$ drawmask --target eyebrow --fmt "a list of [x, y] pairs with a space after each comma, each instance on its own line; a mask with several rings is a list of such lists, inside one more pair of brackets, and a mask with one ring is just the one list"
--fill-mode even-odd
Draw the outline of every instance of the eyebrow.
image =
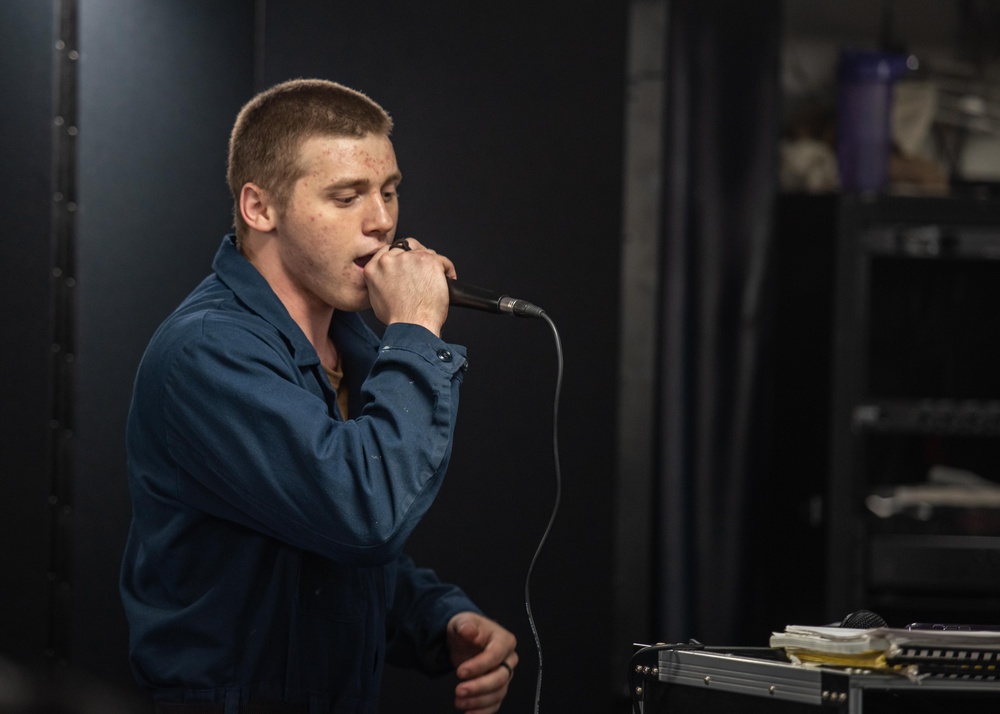
[[[372, 185], [372, 180], [365, 178], [355, 178], [347, 177], [329, 184], [326, 188], [327, 191], [331, 191], [352, 188], [363, 188]], [[400, 172], [396, 171], [386, 177], [382, 185], [390, 183], [398, 183], [402, 180], [402, 176]]]

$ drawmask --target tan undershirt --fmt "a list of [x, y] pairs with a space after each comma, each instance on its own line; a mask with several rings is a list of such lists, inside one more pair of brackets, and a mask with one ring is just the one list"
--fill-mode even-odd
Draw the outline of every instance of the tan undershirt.
[[345, 384], [343, 390], [341, 387], [343, 381], [344, 375], [338, 360], [337, 366], [333, 369], [327, 368], [324, 364], [324, 370], [332, 387], [337, 391], [337, 402], [342, 415], [346, 421], [348, 413], [348, 390]]

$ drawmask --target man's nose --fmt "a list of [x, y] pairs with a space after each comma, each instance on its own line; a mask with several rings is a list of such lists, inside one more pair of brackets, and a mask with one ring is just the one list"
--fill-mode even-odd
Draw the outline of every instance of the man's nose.
[[377, 194], [370, 203], [371, 207], [366, 218], [368, 223], [366, 227], [369, 231], [376, 232], [387, 232], [393, 228], [395, 224], [395, 219], [388, 205], [381, 194]]

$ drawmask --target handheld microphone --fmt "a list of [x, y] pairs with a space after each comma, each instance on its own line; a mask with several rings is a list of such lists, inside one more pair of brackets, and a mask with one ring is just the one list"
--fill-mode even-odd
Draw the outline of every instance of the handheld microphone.
[[524, 317], [539, 318], [544, 314], [544, 310], [524, 300], [514, 298], [477, 286], [464, 284], [449, 278], [448, 282], [450, 305], [475, 309], [502, 314], [508, 314]]
[[[522, 317], [541, 318], [545, 311], [525, 300], [516, 299], [478, 286], [464, 284], [452, 279], [448, 279], [450, 305], [463, 307], [501, 314], [508, 314]], [[410, 247], [406, 239], [401, 239], [392, 243], [391, 247], [409, 251]]]

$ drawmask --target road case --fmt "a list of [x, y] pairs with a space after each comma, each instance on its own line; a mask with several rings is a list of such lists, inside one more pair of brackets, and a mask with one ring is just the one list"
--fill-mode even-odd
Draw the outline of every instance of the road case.
[[717, 712], [748, 714], [895, 714], [952, 713], [975, 714], [1000, 711], [1000, 681], [987, 677], [908, 676], [865, 669], [794, 664], [787, 659], [783, 650], [770, 648], [712, 648], [683, 645], [640, 647], [632, 661], [630, 679], [636, 710], [646, 714], [710, 714]]

